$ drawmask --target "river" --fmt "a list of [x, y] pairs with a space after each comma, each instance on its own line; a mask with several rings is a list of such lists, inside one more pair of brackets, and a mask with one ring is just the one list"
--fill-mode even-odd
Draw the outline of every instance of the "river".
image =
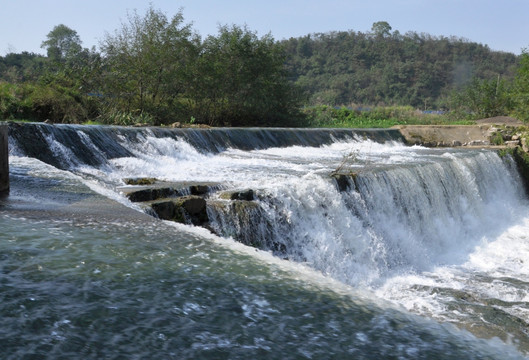
[[[0, 200], [0, 342], [5, 359], [43, 358], [128, 359], [346, 359], [524, 359], [529, 354], [529, 203], [513, 161], [487, 149], [431, 149], [405, 146], [397, 133], [387, 130], [202, 129], [198, 130], [26, 124], [9, 126], [11, 195]], [[207, 207], [213, 233], [201, 227], [158, 220], [127, 199], [123, 178], [152, 177], [167, 182], [215, 183], [225, 190], [252, 189], [256, 195], [252, 212], [237, 218], [217, 192], [209, 193], [208, 200], [224, 206]], [[342, 183], [330, 175], [338, 169], [347, 177]]]

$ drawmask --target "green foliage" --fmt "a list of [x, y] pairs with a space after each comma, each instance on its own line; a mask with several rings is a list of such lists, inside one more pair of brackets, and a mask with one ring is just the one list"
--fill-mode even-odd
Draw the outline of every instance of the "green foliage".
[[47, 59], [41, 55], [25, 52], [19, 53], [21, 54], [9, 53], [4, 58], [0, 57], [0, 79], [10, 83], [15, 84], [27, 81], [36, 81], [42, 73]]
[[143, 113], [138, 110], [134, 112], [125, 112], [117, 110], [112, 110], [107, 112], [106, 112], [98, 118], [98, 122], [105, 124], [118, 125], [122, 126], [143, 125], [154, 125], [155, 121], [152, 115], [147, 113]]
[[15, 95], [16, 90], [16, 86], [8, 83], [0, 82], [0, 119], [4, 120], [8, 119], [12, 119], [17, 112], [16, 106], [17, 108], [16, 93]]
[[498, 116], [506, 116], [513, 110], [513, 103], [510, 92], [509, 85], [502, 79], [499, 76], [495, 79], [486, 80], [473, 79], [470, 85], [469, 85], [461, 91], [453, 94], [453, 106], [459, 110], [469, 113], [475, 118], [486, 118]]
[[55, 62], [63, 62], [70, 58], [76, 57], [82, 50], [81, 41], [79, 36], [76, 31], [71, 29], [63, 24], [61, 24], [54, 27], [47, 35], [47, 40], [43, 41], [41, 47], [47, 50], [48, 58]]
[[83, 97], [74, 89], [68, 86], [63, 86], [56, 84], [32, 84], [28, 83], [20, 84], [10, 84], [0, 82], [0, 114], [3, 119], [23, 119], [37, 121], [51, 120], [54, 122], [79, 123], [87, 120], [90, 116], [89, 111], [91, 107], [89, 103], [84, 101]]
[[514, 81], [514, 86], [512, 94], [514, 105], [514, 112], [517, 117], [521, 120], [525, 122], [529, 122], [529, 53], [527, 49], [525, 49], [520, 57], [520, 62], [517, 74]]
[[94, 120], [88, 120], [88, 121], [81, 123], [84, 125], [104, 125], [104, 123], [100, 121]]
[[32, 106], [33, 117], [39, 120], [51, 120], [55, 122], [72, 123], [81, 123], [89, 118], [88, 109], [90, 108], [84, 104], [79, 93], [75, 89], [54, 84], [53, 86], [36, 86], [33, 91], [29, 96]]
[[390, 36], [391, 34], [392, 27], [390, 26], [388, 22], [384, 21], [374, 22], [371, 29], [375, 36], [379, 37], [383, 37]]
[[397, 125], [408, 125], [429, 124], [433, 125], [456, 124], [471, 124], [474, 122], [468, 121], [455, 121], [447, 115], [441, 114], [425, 114], [408, 106], [377, 107], [370, 109], [338, 107], [332, 107], [323, 105], [313, 107], [305, 108], [304, 112], [309, 122], [310, 126], [315, 127], [342, 128], [386, 128]]
[[[518, 73], [513, 83], [517, 58], [512, 54], [493, 52], [488, 47], [456, 38], [437, 37], [410, 32], [402, 36], [385, 21], [374, 23], [370, 33], [349, 31], [310, 35], [278, 42], [269, 34], [259, 37], [247, 28], [234, 25], [219, 27], [218, 34], [201, 39], [184, 20], [181, 10], [171, 18], [151, 6], [143, 16], [132, 12], [118, 30], [106, 36], [100, 46], [100, 51], [83, 49], [77, 32], [61, 24], [51, 30], [42, 45], [47, 51], [47, 57], [29, 53], [9, 54], [0, 58], [0, 116], [4, 119], [22, 119], [82, 123], [93, 120], [108, 124], [131, 125], [137, 124], [160, 125], [176, 122], [228, 126], [306, 126], [345, 127], [386, 127], [398, 124], [454, 123], [454, 119], [470, 119], [515, 113], [525, 120], [529, 120], [529, 56], [526, 52], [520, 57]], [[450, 109], [450, 115], [425, 115], [414, 109]], [[353, 104], [372, 104], [368, 112]], [[333, 108], [337, 105], [350, 105], [350, 108]]]
[[221, 26], [217, 36], [210, 36], [204, 41], [201, 53], [197, 60], [198, 72], [201, 76], [195, 77], [190, 95], [194, 100], [193, 111], [199, 121], [212, 125], [227, 124], [234, 126], [293, 126], [300, 103], [289, 82], [284, 69], [284, 52], [269, 34], [260, 38], [245, 27], [231, 26]]
[[491, 135], [490, 140], [491, 144], [496, 145], [502, 145], [504, 144], [504, 140], [502, 134], [499, 132], [495, 132]]
[[104, 68], [108, 70], [105, 74], [103, 83], [104, 101], [113, 108], [129, 113], [138, 109], [141, 114], [148, 113], [155, 117], [167, 119], [172, 115], [171, 110], [179, 106], [178, 97], [185, 93], [187, 84], [191, 75], [191, 67], [198, 51], [198, 38], [193, 32], [190, 25], [183, 24], [183, 16], [180, 11], [170, 20], [164, 14], [150, 7], [143, 18], [135, 12], [128, 17], [128, 21], [113, 35], [108, 34], [101, 45], [104, 61]]
[[391, 27], [386, 21], [373, 24], [373, 33], [354, 32], [356, 31], [320, 33], [283, 41], [287, 54], [287, 66], [292, 75], [292, 80], [304, 90], [309, 98], [308, 105], [326, 105], [337, 106], [356, 104], [371, 104], [375, 106], [407, 105], [422, 109], [451, 109], [449, 99], [451, 91], [458, 91], [473, 79], [496, 79], [499, 73], [503, 79], [509, 80], [514, 76], [517, 57], [513, 54], [490, 51], [488, 47], [455, 37], [439, 37], [411, 32], [401, 35], [396, 31], [391, 34]]

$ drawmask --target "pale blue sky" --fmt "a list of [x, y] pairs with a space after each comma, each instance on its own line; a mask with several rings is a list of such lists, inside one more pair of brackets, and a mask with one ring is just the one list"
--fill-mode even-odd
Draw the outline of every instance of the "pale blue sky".
[[[463, 37], [475, 42], [486, 44], [492, 49], [519, 54], [523, 48], [529, 47], [529, 0], [288, 0], [151, 0], [152, 5], [171, 17], [182, 7], [185, 23], [193, 22], [193, 27], [200, 35], [216, 34], [218, 25], [231, 24], [246, 25], [261, 36], [269, 32], [278, 40], [319, 32], [355, 30], [367, 33], [375, 21], [387, 21], [396, 30], [403, 34], [409, 31], [423, 32], [436, 35]], [[106, 31], [111, 33], [120, 27], [121, 22], [126, 20], [127, 12], [135, 9], [143, 15], [150, 1], [129, 0], [0, 0], [0, 56], [10, 52], [20, 52], [24, 51], [44, 53], [40, 46], [48, 33], [55, 26], [62, 23], [77, 31], [85, 47], [98, 46]]]

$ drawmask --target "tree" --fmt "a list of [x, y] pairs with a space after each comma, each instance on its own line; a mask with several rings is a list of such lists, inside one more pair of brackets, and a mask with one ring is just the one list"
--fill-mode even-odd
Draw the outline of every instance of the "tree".
[[529, 122], [529, 49], [524, 49], [521, 55], [517, 74], [514, 81], [513, 100], [515, 104], [515, 113], [519, 118], [525, 122]]
[[197, 99], [196, 110], [200, 112], [200, 119], [210, 124], [230, 124], [236, 126], [289, 126], [297, 119], [299, 103], [292, 85], [289, 81], [285, 69], [285, 53], [282, 47], [268, 34], [260, 38], [246, 28], [233, 25], [220, 27], [218, 36], [210, 36], [204, 41], [202, 51], [197, 63], [200, 68], [198, 72], [201, 76], [196, 78], [192, 98]]
[[20, 53], [10, 53], [0, 58], [0, 79], [12, 83], [24, 82], [30, 80], [35, 81], [42, 74], [46, 58], [44, 56], [32, 53], [24, 52]]
[[123, 24], [113, 35], [107, 34], [101, 45], [102, 53], [106, 70], [106, 99], [113, 102], [113, 106], [129, 112], [149, 113], [162, 116], [164, 111], [171, 111], [178, 106], [177, 99], [186, 89], [190, 66], [196, 58], [196, 54], [198, 50], [199, 38], [192, 30], [190, 25], [183, 24], [183, 16], [181, 10], [171, 19], [161, 12], [150, 7], [142, 18], [135, 12], [128, 15], [128, 22]]
[[387, 21], [379, 21], [374, 23], [373, 24], [371, 30], [377, 38], [378, 37], [386, 37], [391, 35], [391, 32], [392, 28]]
[[80, 38], [76, 31], [62, 24], [56, 26], [47, 34], [47, 40], [43, 41], [41, 47], [46, 49], [48, 55], [46, 63], [38, 79], [37, 86], [32, 98], [37, 118], [48, 119], [59, 122], [81, 122], [97, 116], [99, 113], [95, 99], [88, 95], [97, 90], [101, 75], [100, 56], [96, 51], [82, 48]]
[[512, 103], [507, 83], [498, 75], [496, 79], [482, 80], [475, 78], [472, 81], [462, 92], [456, 95], [456, 103], [458, 103], [460, 109], [472, 112], [474, 117], [479, 118], [485, 118], [508, 115], [512, 109]]
[[74, 57], [82, 50], [81, 41], [76, 31], [71, 29], [65, 25], [61, 24], [54, 27], [47, 35], [47, 40], [42, 42], [41, 47], [47, 50], [48, 57], [54, 61], [60, 62], [64, 62], [66, 59]]

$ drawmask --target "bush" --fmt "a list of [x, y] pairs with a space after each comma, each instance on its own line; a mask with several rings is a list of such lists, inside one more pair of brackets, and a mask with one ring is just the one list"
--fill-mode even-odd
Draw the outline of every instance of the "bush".
[[55, 122], [70, 123], [81, 123], [89, 119], [89, 115], [87, 109], [84, 105], [80, 94], [68, 88], [60, 87], [44, 86], [40, 85], [35, 87], [34, 91], [30, 95], [29, 99], [31, 103], [33, 114], [38, 120], [44, 120], [48, 119]]
[[29, 120], [34, 120], [34, 117], [32, 109], [32, 103], [28, 95], [34, 91], [34, 87], [27, 84], [13, 84], [0, 82], [0, 115], [1, 119], [18, 120], [24, 119]]
[[504, 144], [504, 140], [502, 135], [501, 132], [495, 132], [491, 135], [490, 142], [494, 145], [502, 145]]
[[16, 114], [16, 104], [15, 89], [15, 85], [7, 83], [2, 82], [0, 85], [0, 116], [4, 119], [14, 119], [14, 115]]

